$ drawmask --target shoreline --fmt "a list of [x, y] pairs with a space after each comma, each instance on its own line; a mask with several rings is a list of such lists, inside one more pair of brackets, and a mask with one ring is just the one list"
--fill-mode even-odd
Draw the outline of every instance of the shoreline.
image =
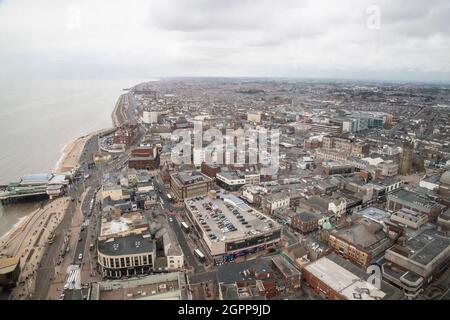
[[[61, 150], [61, 154], [59, 158], [55, 163], [51, 172], [54, 173], [60, 173], [69, 171], [80, 165], [80, 158], [85, 146], [86, 142], [94, 136], [115, 129], [120, 126], [123, 122], [121, 111], [122, 104], [121, 104], [123, 92], [118, 98], [114, 106], [114, 108], [111, 114], [112, 126], [108, 128], [104, 128], [92, 131], [74, 138], [66, 143]], [[39, 211], [39, 209], [35, 209], [25, 216], [21, 217], [8, 231], [0, 237], [0, 243], [5, 243], [10, 236], [15, 234], [19, 230]]]
[[85, 146], [86, 142], [93, 137], [107, 131], [111, 130], [113, 128], [104, 128], [97, 130], [78, 137], [70, 141], [64, 146], [62, 150], [62, 154], [60, 158], [56, 163], [52, 171], [54, 173], [60, 173], [69, 171], [76, 167], [80, 165], [80, 158]]
[[[60, 173], [69, 171], [79, 164], [80, 157], [84, 149], [85, 144], [88, 140], [94, 136], [113, 129], [114, 128], [104, 128], [102, 129], [96, 130], [78, 137], [69, 141], [61, 150], [61, 155], [55, 164], [53, 168], [52, 173]], [[23, 226], [27, 224], [34, 215], [39, 212], [40, 208], [32, 210], [29, 214], [22, 217], [15, 223], [11, 227], [6, 233], [0, 236], [0, 244], [6, 243], [10, 237], [20, 230]]]

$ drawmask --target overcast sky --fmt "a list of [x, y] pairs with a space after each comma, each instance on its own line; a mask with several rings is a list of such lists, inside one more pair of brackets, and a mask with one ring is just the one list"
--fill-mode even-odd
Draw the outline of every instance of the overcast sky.
[[362, 78], [396, 80], [450, 81], [450, 1], [446, 0], [252, 0], [129, 0], [125, 1], [101, 0], [38, 0], [0, 0], [0, 69], [3, 77], [45, 76], [50, 77], [113, 77], [213, 76]]

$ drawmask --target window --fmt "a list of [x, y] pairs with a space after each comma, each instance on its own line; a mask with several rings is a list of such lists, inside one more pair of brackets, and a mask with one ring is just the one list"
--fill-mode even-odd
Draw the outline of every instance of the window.
[[121, 267], [125, 267], [125, 262], [124, 258], [120, 258], [121, 263]]
[[130, 258], [128, 257], [127, 256], [125, 262], [126, 260], [126, 267], [130, 267], [131, 261], [130, 263]]
[[148, 264], [152, 265], [152, 256], [150, 255], [148, 255]]
[[114, 259], [112, 258], [108, 259], [110, 260], [110, 267], [114, 268], [115, 266]]
[[147, 260], [147, 256], [144, 255], [143, 258], [143, 263], [144, 265], [148, 264]]
[[140, 265], [139, 262], [139, 257], [135, 256], [137, 257], [134, 257], [134, 266], [139, 266]]
[[118, 258], [116, 258], [115, 261], [115, 267], [118, 268], [120, 267], [120, 263]]

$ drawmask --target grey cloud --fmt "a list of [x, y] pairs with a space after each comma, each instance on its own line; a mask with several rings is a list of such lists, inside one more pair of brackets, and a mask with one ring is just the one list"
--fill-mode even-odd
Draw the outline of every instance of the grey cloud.
[[[2, 1], [0, 9], [0, 69], [11, 73], [22, 68], [25, 74], [29, 65], [42, 61], [42, 68], [62, 73], [71, 72], [77, 74], [77, 67], [84, 72], [100, 73], [108, 69], [126, 73], [138, 69], [169, 76], [184, 75], [267, 75], [330, 74], [344, 70], [348, 74], [362, 74], [380, 70], [379, 74], [401, 74], [402, 70], [415, 70], [431, 76], [436, 70], [450, 76], [450, 62], [447, 56], [450, 51], [450, 3], [446, 0], [339, 0], [197, 0], [154, 0], [150, 1], [132, 0], [126, 3], [112, 0], [76, 0], [66, 1], [42, 0], [38, 1]], [[78, 5], [81, 10], [81, 30], [70, 31], [65, 26], [66, 8], [70, 5]], [[373, 3], [381, 7], [381, 30], [371, 30], [366, 27], [367, 9]]]

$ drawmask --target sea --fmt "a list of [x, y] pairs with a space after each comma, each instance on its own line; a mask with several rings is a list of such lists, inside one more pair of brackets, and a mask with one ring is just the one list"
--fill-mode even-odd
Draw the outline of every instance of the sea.
[[[26, 174], [51, 172], [61, 158], [64, 147], [78, 137], [96, 130], [113, 127], [111, 115], [118, 97], [123, 93], [123, 89], [132, 87], [137, 84], [156, 79], [123, 79], [119, 78], [107, 79], [35, 79], [0, 79], [0, 184], [6, 184], [19, 181], [22, 176]], [[38, 207], [38, 203], [25, 202], [4, 206], [0, 205], [0, 237], [4, 235], [23, 219]]]

